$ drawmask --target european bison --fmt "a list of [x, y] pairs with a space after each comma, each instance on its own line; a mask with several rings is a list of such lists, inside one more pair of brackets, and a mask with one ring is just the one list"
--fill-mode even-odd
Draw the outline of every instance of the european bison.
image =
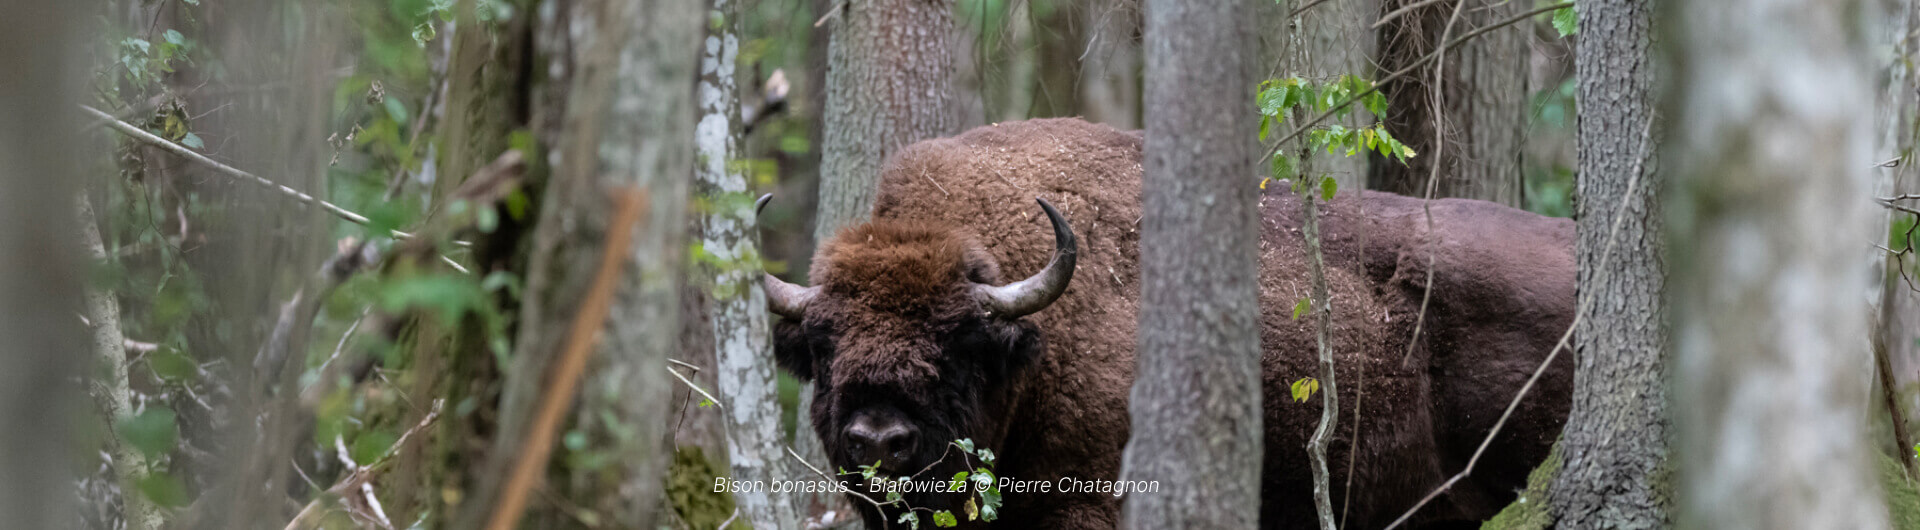
[[[947, 442], [966, 437], [998, 454], [999, 476], [1054, 483], [1053, 492], [1005, 492], [998, 528], [1114, 528], [1123, 498], [1078, 481], [1115, 480], [1129, 433], [1128, 397], [1135, 368], [1142, 135], [1066, 118], [1000, 124], [905, 147], [885, 165], [871, 222], [847, 228], [817, 249], [807, 288], [768, 277], [770, 308], [783, 317], [776, 325], [776, 357], [781, 366], [815, 385], [811, 417], [834, 465], [851, 471], [879, 460], [886, 475], [949, 478], [965, 461]], [[1333, 305], [1342, 422], [1329, 450], [1335, 511], [1350, 513], [1346, 528], [1381, 528], [1461, 467], [1569, 322], [1574, 312], [1573, 224], [1481, 201], [1432, 201], [1433, 242], [1430, 248], [1421, 201], [1382, 192], [1343, 193], [1324, 207], [1323, 233]], [[1319, 417], [1320, 401], [1292, 402], [1288, 383], [1317, 374], [1312, 319], [1290, 319], [1293, 306], [1308, 293], [1297, 197], [1275, 188], [1262, 196], [1261, 281], [1265, 448], [1261, 518], [1263, 528], [1311, 528], [1315, 520], [1305, 444]], [[1417, 514], [1415, 528], [1474, 524], [1513, 500], [1529, 470], [1546, 456], [1567, 414], [1571, 366], [1563, 358], [1519, 409], [1473, 474]], [[960, 494], [906, 494], [912, 506], [952, 510], [968, 526]], [[1433, 294], [1421, 336], [1409, 349], [1432, 248]], [[877, 513], [858, 500], [870, 529], [893, 523], [899, 513]], [[1350, 500], [1345, 486], [1356, 417], [1360, 426]]]

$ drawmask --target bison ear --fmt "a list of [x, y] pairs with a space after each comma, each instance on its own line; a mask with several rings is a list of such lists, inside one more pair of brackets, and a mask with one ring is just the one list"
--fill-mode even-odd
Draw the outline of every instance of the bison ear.
[[813, 350], [813, 342], [800, 323], [787, 319], [776, 319], [773, 326], [773, 347], [776, 363], [803, 382], [810, 382], [814, 377], [813, 365], [815, 358]]
[[1004, 379], [1013, 377], [1034, 366], [1043, 354], [1045, 349], [1045, 342], [1037, 326], [1030, 322], [1021, 320], [1006, 328], [1006, 355], [1002, 358], [1003, 363], [1000, 377]]

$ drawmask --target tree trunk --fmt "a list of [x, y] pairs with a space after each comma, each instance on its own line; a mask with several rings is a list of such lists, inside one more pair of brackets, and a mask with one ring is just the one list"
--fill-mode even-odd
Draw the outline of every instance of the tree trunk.
[[1124, 508], [1123, 523], [1130, 528], [1251, 528], [1257, 525], [1262, 454], [1257, 238], [1257, 196], [1251, 89], [1251, 18], [1240, 0], [1148, 0], [1146, 7], [1146, 77], [1147, 125], [1140, 252], [1142, 297], [1138, 336], [1138, 376], [1130, 397], [1132, 435], [1124, 454], [1122, 480], [1159, 481], [1166, 494], [1130, 496]]
[[[101, 145], [73, 137], [74, 103], [84, 93], [84, 53], [91, 41], [76, 30], [87, 25], [89, 9], [78, 3], [47, 1], [14, 6], [10, 13], [36, 22], [0, 34], [0, 46], [16, 52], [0, 55], [0, 66], [11, 72], [34, 72], [14, 79], [0, 94], [0, 215], [9, 228], [0, 232], [0, 352], [0, 411], [0, 505], [0, 521], [10, 528], [63, 528], [75, 520], [72, 466], [77, 435], [67, 415], [86, 409], [81, 387], [72, 383], [83, 375], [86, 346], [85, 330], [80, 322], [83, 268], [75, 239], [73, 201], [76, 184], [85, 181], [79, 163], [81, 150]], [[122, 485], [124, 494], [137, 495], [129, 485]]]
[[1079, 87], [1084, 117], [1090, 121], [1107, 124], [1122, 130], [1139, 129], [1141, 124], [1140, 76], [1141, 62], [1140, 31], [1142, 23], [1138, 0], [1088, 0], [1091, 4], [1081, 11], [1088, 36], [1082, 60]]
[[1866, 340], [1868, 309], [1857, 297], [1869, 287], [1859, 247], [1885, 237], [1870, 195], [1875, 91], [1871, 29], [1873, 6], [1858, 0], [1754, 0], [1735, 6], [1699, 3], [1679, 4], [1662, 34], [1676, 66], [1666, 107], [1674, 196], [1667, 221], [1672, 239], [1675, 396], [1682, 527], [1886, 529], [1888, 515], [1872, 469], [1873, 448], [1864, 435], [1871, 365]]
[[[727, 457], [735, 480], [761, 483], [798, 478], [787, 472], [779, 403], [770, 346], [770, 326], [761, 279], [760, 254], [756, 245], [753, 200], [746, 178], [735, 163], [741, 129], [739, 95], [735, 85], [735, 58], [739, 50], [740, 0], [714, 0], [713, 17], [724, 21], [705, 38], [698, 97], [702, 115], [695, 133], [698, 151], [696, 168], [697, 191], [708, 207], [699, 224], [698, 244], [713, 262], [703, 269], [713, 274], [707, 302], [718, 387], [727, 433]], [[742, 519], [761, 529], [798, 529], [804, 517], [794, 504], [796, 496], [757, 490], [734, 493], [733, 497]]]
[[[1389, 132], [1420, 154], [1404, 164], [1378, 162], [1369, 167], [1368, 188], [1411, 196], [1424, 196], [1434, 163], [1441, 165], [1433, 196], [1482, 199], [1520, 208], [1524, 195], [1520, 159], [1527, 95], [1527, 61], [1526, 34], [1522, 28], [1506, 28], [1486, 33], [1455, 47], [1445, 58], [1448, 76], [1442, 83], [1444, 109], [1433, 109], [1431, 64], [1383, 86], [1389, 102], [1387, 124]], [[1437, 49], [1454, 10], [1452, 3], [1442, 2], [1413, 10], [1378, 29], [1379, 57], [1382, 73], [1397, 70]], [[1473, 0], [1465, 6], [1451, 33], [1455, 36], [1509, 18], [1533, 7], [1523, 2]], [[1383, 0], [1381, 7], [1385, 13], [1423, 0]], [[1445, 147], [1434, 145], [1436, 112], [1445, 128]]]
[[1578, 293], [1594, 301], [1575, 332], [1576, 371], [1572, 404], [1560, 447], [1562, 464], [1551, 491], [1551, 506], [1562, 528], [1662, 528], [1669, 527], [1666, 485], [1660, 476], [1667, 462], [1666, 329], [1660, 187], [1651, 155], [1650, 122], [1654, 115], [1650, 53], [1652, 9], [1645, 0], [1592, 0], [1579, 6], [1581, 33], [1576, 45], [1579, 86], [1577, 218]]
[[1087, 45], [1085, 31], [1082, 20], [1085, 0], [1053, 0], [1043, 3], [1030, 3], [1034, 21], [1032, 32], [1037, 42], [1037, 72], [1030, 118], [1076, 116], [1082, 114], [1078, 85], [1082, 73], [1081, 58]]
[[873, 0], [841, 3], [841, 11], [834, 18], [829, 56], [820, 202], [815, 231], [816, 241], [825, 241], [844, 226], [862, 221], [870, 214], [882, 162], [893, 152], [914, 141], [954, 134], [957, 126], [950, 84], [953, 69], [950, 36], [953, 26], [951, 0]]
[[[85, 316], [92, 329], [92, 379], [89, 390], [105, 427], [106, 452], [111, 456], [113, 475], [121, 486], [121, 516], [128, 530], [153, 530], [162, 524], [161, 513], [156, 506], [130, 487], [137, 479], [145, 474], [147, 463], [144, 455], [122, 439], [113, 429], [115, 422], [130, 415], [126, 338], [122, 331], [118, 299], [113, 292], [95, 287], [85, 290]], [[81, 240], [95, 265], [105, 265], [108, 258], [90, 199], [83, 190], [76, 199]]]
[[[664, 368], [679, 334], [681, 260], [686, 234], [685, 214], [694, 157], [694, 91], [700, 38], [705, 27], [702, 6], [694, 2], [601, 0], [578, 3], [562, 14], [547, 38], [566, 38], [570, 56], [550, 58], [567, 65], [566, 107], [559, 116], [552, 173], [534, 231], [515, 351], [515, 366], [506, 375], [509, 387], [543, 388], [588, 290], [614, 210], [608, 197], [627, 189], [641, 190], [646, 197], [613, 305], [578, 391], [578, 406], [567, 429], [585, 434], [585, 444], [567, 449], [603, 462], [605, 467], [572, 468], [571, 480], [553, 487], [570, 504], [602, 515], [604, 524], [624, 528], [653, 528], [658, 512], [666, 459], [670, 380]], [[501, 428], [488, 455], [483, 481], [500, 476], [520, 457], [529, 435], [526, 401], [538, 395], [510, 394], [502, 398]], [[477, 529], [508, 486], [483, 484], [462, 505], [472, 504], [456, 527]]]

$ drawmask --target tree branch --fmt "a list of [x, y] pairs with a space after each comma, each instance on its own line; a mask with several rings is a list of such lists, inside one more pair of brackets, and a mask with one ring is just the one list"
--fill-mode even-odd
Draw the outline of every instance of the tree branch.
[[1471, 39], [1483, 34], [1527, 19], [1533, 16], [1563, 8], [1573, 6], [1574, 2], [1562, 2], [1538, 8], [1492, 24], [1471, 31], [1452, 41], [1447, 41], [1435, 51], [1380, 79], [1374, 81], [1374, 87], [1358, 93], [1297, 128], [1292, 132], [1276, 141], [1263, 158], [1262, 162], [1278, 153], [1281, 146], [1286, 142], [1297, 137], [1361, 99], [1378, 91], [1385, 83], [1402, 77], [1428, 62], [1435, 60], [1438, 56]]

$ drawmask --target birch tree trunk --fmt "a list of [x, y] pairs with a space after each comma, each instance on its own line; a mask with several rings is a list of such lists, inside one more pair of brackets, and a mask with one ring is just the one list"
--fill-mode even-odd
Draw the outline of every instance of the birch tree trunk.
[[[147, 464], [144, 455], [123, 440], [113, 429], [116, 421], [129, 415], [130, 411], [125, 339], [120, 323], [120, 309], [115, 293], [97, 288], [85, 289], [85, 315], [92, 328], [92, 379], [89, 390], [104, 423], [107, 454], [111, 455], [114, 478], [122, 485], [121, 514], [128, 530], [151, 530], [162, 525], [161, 513], [137, 491], [131, 488], [137, 478], [143, 475]], [[91, 202], [83, 190], [75, 202], [81, 242], [96, 265], [106, 263], [107, 256]]]
[[1257, 236], [1257, 196], [1250, 67], [1258, 48], [1251, 47], [1251, 16], [1240, 0], [1147, 0], [1146, 5], [1146, 135], [1140, 253], [1142, 293], [1138, 335], [1138, 369], [1130, 400], [1132, 433], [1123, 458], [1122, 480], [1160, 481], [1164, 494], [1130, 496], [1124, 506], [1123, 525], [1128, 528], [1251, 528], [1257, 526], [1262, 455]]
[[1662, 34], [1676, 66], [1666, 107], [1673, 193], [1666, 220], [1672, 240], [1676, 426], [1682, 527], [1704, 528], [1881, 529], [1889, 524], [1871, 464], [1874, 449], [1865, 436], [1866, 390], [1871, 366], [1866, 343], [1868, 308], [1859, 298], [1869, 287], [1860, 248], [1885, 236], [1869, 198], [1876, 82], [1870, 62], [1872, 6], [1861, 0], [1751, 0], [1734, 5], [1679, 3]]
[[[1520, 208], [1524, 195], [1520, 159], [1527, 95], [1527, 46], [1523, 25], [1488, 32], [1456, 47], [1445, 58], [1448, 78], [1433, 88], [1431, 64], [1382, 87], [1389, 101], [1387, 124], [1389, 132], [1420, 154], [1405, 163], [1372, 163], [1367, 188], [1413, 196], [1424, 196], [1434, 163], [1441, 166], [1433, 196], [1481, 199]], [[1380, 71], [1395, 71], [1437, 49], [1454, 7], [1452, 2], [1440, 2], [1413, 10], [1378, 29]], [[1456, 38], [1473, 29], [1504, 20], [1532, 8], [1531, 3], [1494, 0], [1462, 0], [1468, 2], [1451, 32]], [[1424, 0], [1383, 0], [1380, 7], [1387, 12]], [[1436, 147], [1435, 113], [1445, 129], [1445, 147]], [[1434, 109], [1431, 90], [1443, 90], [1445, 109]]]
[[1576, 46], [1579, 87], [1577, 222], [1578, 293], [1595, 300], [1575, 332], [1576, 369], [1572, 405], [1560, 448], [1561, 467], [1551, 489], [1550, 505], [1561, 526], [1569, 528], [1667, 528], [1669, 492], [1660, 476], [1667, 463], [1666, 333], [1664, 250], [1659, 196], [1660, 183], [1651, 154], [1652, 87], [1655, 78], [1650, 57], [1652, 8], [1646, 0], [1591, 0], [1579, 5], [1580, 33]]
[[[718, 387], [727, 435], [727, 455], [734, 480], [762, 483], [793, 478], [786, 471], [780, 408], [770, 346], [770, 326], [761, 279], [760, 256], [754, 235], [756, 217], [747, 179], [733, 163], [737, 157], [741, 124], [738, 92], [735, 83], [735, 59], [739, 50], [740, 0], [714, 0], [712, 17], [723, 20], [704, 40], [698, 99], [702, 115], [695, 131], [697, 146], [696, 189], [710, 209], [700, 217], [698, 245], [718, 264], [704, 267], [714, 278], [707, 310], [711, 325]], [[734, 500], [743, 519], [760, 529], [798, 529], [804, 518], [793, 503], [797, 496], [756, 490], [734, 493]]]

